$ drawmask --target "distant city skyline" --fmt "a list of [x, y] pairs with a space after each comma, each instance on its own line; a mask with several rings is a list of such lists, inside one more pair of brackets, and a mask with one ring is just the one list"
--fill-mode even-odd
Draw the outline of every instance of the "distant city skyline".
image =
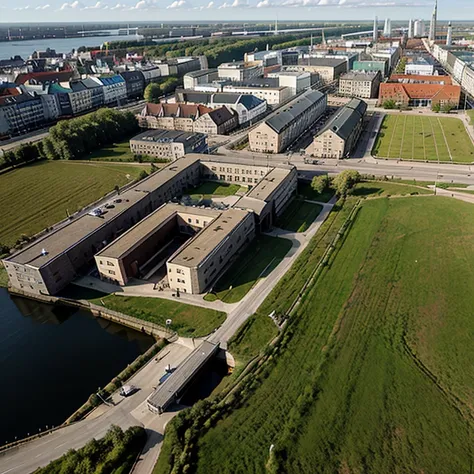
[[[418, 0], [411, 1], [403, 0], [98, 0], [5, 0], [0, 6], [0, 22], [47, 22], [116, 21], [183, 21], [274, 20], [278, 15], [279, 21], [306, 20], [322, 21], [327, 20], [372, 20], [377, 14], [381, 22], [388, 17], [395, 21], [413, 18], [423, 18], [429, 22], [433, 7], [434, 1]], [[453, 20], [465, 21], [474, 18], [474, 11], [471, 0], [452, 0], [448, 3], [443, 1], [438, 6], [438, 20], [444, 21]]]

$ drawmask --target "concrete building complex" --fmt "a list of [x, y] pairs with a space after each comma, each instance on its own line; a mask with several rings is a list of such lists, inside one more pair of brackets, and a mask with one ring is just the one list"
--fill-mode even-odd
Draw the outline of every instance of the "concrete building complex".
[[201, 84], [205, 84], [212, 83], [213, 81], [218, 79], [218, 73], [217, 69], [206, 69], [200, 70], [190, 72], [184, 75], [183, 80], [183, 85], [185, 89], [195, 89], [195, 87]]
[[243, 61], [234, 61], [236, 62], [223, 63], [218, 66], [218, 77], [221, 79], [228, 79], [232, 81], [240, 82], [263, 76], [263, 67], [257, 64], [251, 63], [247, 63]]
[[236, 113], [224, 106], [215, 109], [199, 104], [173, 103], [161, 103], [157, 104], [147, 103], [137, 117], [141, 128], [156, 129], [179, 130], [190, 132], [203, 133], [210, 135], [225, 134], [235, 129], [238, 125], [238, 116]]
[[264, 153], [278, 153], [284, 150], [298, 137], [316, 121], [326, 109], [327, 103], [327, 96], [318, 91], [308, 91], [287, 104], [273, 113], [254, 129], [249, 134], [249, 146], [252, 151], [256, 151]]
[[339, 76], [347, 71], [347, 62], [345, 58], [339, 59], [331, 59], [310, 57], [306, 59], [300, 59], [297, 66], [287, 66], [284, 70], [293, 71], [302, 71], [316, 73], [319, 75], [323, 83], [329, 83], [339, 78]]
[[378, 97], [378, 92], [381, 80], [381, 75], [379, 71], [375, 72], [350, 72], [342, 75], [339, 80], [339, 94], [344, 96], [364, 98], [369, 99]]
[[149, 130], [141, 133], [130, 140], [130, 147], [133, 154], [139, 156], [146, 156], [168, 160], [175, 160], [189, 153], [204, 153], [208, 151], [207, 138], [206, 134], [170, 130], [158, 130]]
[[280, 86], [278, 79], [270, 79], [266, 78], [259, 82], [247, 81], [243, 83], [235, 83], [223, 86], [223, 92], [251, 95], [267, 102], [268, 105], [277, 105], [289, 99], [293, 95], [291, 91], [288, 87]]
[[375, 60], [362, 60], [358, 61], [355, 61], [353, 67], [353, 71], [370, 72], [375, 72], [380, 71], [382, 78], [386, 77], [389, 72], [388, 61], [384, 60], [377, 61]]
[[312, 144], [308, 147], [307, 152], [313, 156], [323, 158], [341, 159], [347, 157], [354, 148], [359, 138], [363, 128], [363, 121], [367, 108], [367, 104], [363, 101], [359, 99], [353, 99], [348, 103], [339, 109], [320, 133], [315, 136]]
[[[296, 191], [297, 175], [294, 166], [269, 167], [244, 165], [203, 160], [205, 155], [191, 154], [175, 161], [117, 196], [104, 201], [90, 212], [72, 216], [65, 225], [45, 234], [4, 261], [11, 285], [18, 289], [37, 294], [56, 294], [74, 279], [89, 269], [95, 262], [102, 278], [124, 286], [133, 277], [146, 278], [166, 263], [166, 277], [172, 289], [190, 293], [200, 293], [210, 286], [220, 275], [234, 254], [252, 239], [256, 230], [267, 230], [283, 210]], [[182, 196], [186, 190], [199, 184], [203, 179], [240, 183], [249, 190], [232, 208], [224, 210], [167, 204], [173, 198]]]
[[319, 75], [303, 71], [277, 71], [268, 74], [269, 78], [278, 78], [278, 85], [289, 88], [292, 95], [295, 95], [302, 91], [309, 89], [312, 85], [320, 83]]

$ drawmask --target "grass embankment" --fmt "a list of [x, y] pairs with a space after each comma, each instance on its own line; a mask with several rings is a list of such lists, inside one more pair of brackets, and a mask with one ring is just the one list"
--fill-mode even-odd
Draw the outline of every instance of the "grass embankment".
[[0, 214], [2, 218], [0, 229], [0, 242], [12, 246], [22, 234], [31, 236], [49, 226], [67, 217], [67, 211], [71, 214], [100, 198], [114, 189], [116, 185], [122, 186], [138, 177], [144, 167], [123, 164], [101, 163], [76, 163], [72, 161], [45, 161], [20, 168], [0, 175]]
[[421, 116], [397, 114], [398, 115], [386, 115], [383, 122], [373, 150], [373, 154], [385, 158], [461, 163], [474, 162], [474, 145], [467, 133], [463, 122], [456, 118], [429, 116]]
[[322, 193], [319, 193], [312, 188], [310, 182], [305, 182], [299, 181], [298, 183], [297, 194], [303, 198], [309, 200], [317, 201], [327, 203], [334, 195], [334, 191], [328, 190]]
[[71, 450], [61, 457], [42, 468], [37, 469], [33, 474], [49, 474], [80, 473], [97, 474], [102, 473], [125, 474], [129, 472], [133, 465], [137, 456], [141, 451], [146, 441], [147, 436], [145, 430], [141, 427], [132, 427], [123, 432], [122, 429], [116, 426], [111, 427], [105, 437], [98, 440], [93, 439], [82, 448], [77, 450]]
[[305, 201], [298, 199], [294, 199], [288, 206], [278, 220], [277, 226], [289, 231], [300, 233], [301, 232], [305, 232], [310, 226], [323, 209], [321, 205]]
[[433, 194], [432, 190], [424, 188], [420, 186], [402, 184], [397, 182], [383, 181], [364, 181], [357, 184], [351, 194], [357, 197], [375, 197], [373, 196], [383, 197], [395, 195], [402, 195]]
[[252, 241], [246, 249], [242, 252], [231, 266], [217, 282], [214, 286], [213, 292], [204, 298], [209, 301], [219, 299], [227, 303], [234, 303], [240, 301], [257, 282], [261, 278], [269, 274], [281, 261], [290, 249], [292, 245], [291, 241], [285, 239], [262, 235]]
[[2, 263], [0, 261], [0, 287], [4, 287], [6, 288], [8, 284], [8, 275], [6, 270]]
[[[470, 343], [474, 329], [472, 317], [474, 274], [474, 255], [468, 250], [474, 247], [474, 207], [466, 203], [442, 198], [422, 199], [378, 199], [364, 202], [353, 226], [338, 252], [306, 295], [289, 325], [286, 342], [264, 380], [242, 406], [199, 438], [196, 473], [266, 472], [270, 444], [275, 445], [273, 462], [279, 472], [375, 472], [379, 473], [426, 472], [447, 473], [468, 472], [472, 463], [471, 438], [474, 390], [474, 347]], [[284, 307], [288, 298], [277, 293], [276, 302]]]
[[167, 319], [171, 319], [172, 323], [170, 329], [176, 331], [180, 336], [189, 337], [201, 337], [209, 334], [223, 323], [226, 317], [225, 313], [210, 309], [193, 306], [175, 301], [157, 298], [108, 295], [104, 297], [89, 300], [93, 303], [98, 304], [133, 317], [165, 326]]

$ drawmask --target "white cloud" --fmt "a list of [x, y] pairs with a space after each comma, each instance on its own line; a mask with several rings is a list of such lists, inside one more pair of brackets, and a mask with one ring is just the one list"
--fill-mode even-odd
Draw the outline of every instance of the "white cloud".
[[192, 6], [186, 1], [188, 0], [176, 0], [165, 8], [170, 9], [180, 9], [189, 8]]
[[221, 5], [220, 4], [219, 9], [233, 8], [245, 8], [249, 7], [249, 4], [247, 0], [235, 0], [231, 3], [223, 2], [225, 3]]
[[47, 4], [42, 6], [40, 5], [35, 8], [35, 10], [46, 10], [52, 7], [48, 4]]
[[108, 5], [105, 4], [100, 1], [96, 1], [98, 2], [95, 5], [91, 6], [87, 6], [84, 8], [85, 10], [92, 9], [97, 9], [104, 10], [109, 8]]
[[71, 3], [63, 3], [61, 7], [60, 6], [60, 10], [77, 9], [83, 9], [84, 7], [84, 5], [77, 0]]
[[278, 6], [269, 0], [261, 0], [256, 6], [256, 8], [268, 8]]
[[118, 3], [114, 6], [109, 8], [111, 9], [109, 10], [123, 10], [128, 8], [127, 5]]

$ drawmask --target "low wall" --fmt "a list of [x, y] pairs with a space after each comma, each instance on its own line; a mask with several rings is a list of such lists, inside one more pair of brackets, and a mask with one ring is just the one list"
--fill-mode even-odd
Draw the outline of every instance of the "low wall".
[[114, 311], [102, 306], [91, 303], [85, 300], [77, 300], [46, 295], [40, 295], [27, 292], [16, 288], [10, 287], [9, 292], [14, 295], [20, 296], [49, 304], [61, 304], [74, 307], [88, 311], [96, 317], [112, 321], [135, 330], [151, 335], [157, 339], [164, 339], [170, 342], [175, 342], [178, 337], [177, 333], [167, 328], [151, 322], [143, 320]]

